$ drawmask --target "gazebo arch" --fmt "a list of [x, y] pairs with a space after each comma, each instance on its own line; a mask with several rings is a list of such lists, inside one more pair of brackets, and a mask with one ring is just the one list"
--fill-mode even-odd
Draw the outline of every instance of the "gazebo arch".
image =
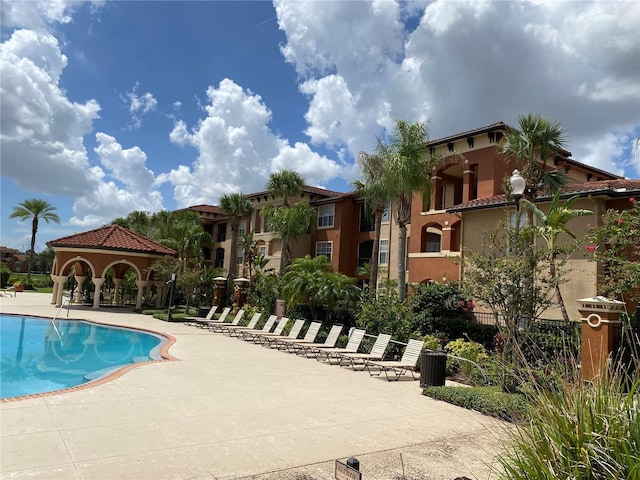
[[[150, 278], [151, 266], [157, 259], [167, 256], [176, 256], [176, 252], [158, 243], [154, 242], [119, 225], [110, 225], [50, 241], [46, 244], [54, 250], [55, 256], [51, 277], [54, 282], [52, 301], [58, 307], [62, 305], [63, 286], [72, 267], [76, 267], [76, 279], [78, 283], [77, 296], [81, 294], [81, 287], [90, 269], [95, 288], [94, 293], [93, 308], [100, 308], [100, 295], [106, 272], [113, 267], [115, 275], [114, 281], [117, 293], [125, 271], [131, 268], [135, 272], [138, 291], [135, 308], [141, 308], [143, 289], [151, 284]], [[115, 303], [119, 303], [118, 294]]]

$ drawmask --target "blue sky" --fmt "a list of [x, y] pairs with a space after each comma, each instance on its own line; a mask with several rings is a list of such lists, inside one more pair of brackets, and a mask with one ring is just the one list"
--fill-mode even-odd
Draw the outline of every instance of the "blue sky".
[[501, 121], [515, 125], [519, 114], [538, 113], [563, 124], [569, 132], [568, 147], [576, 160], [631, 178], [640, 178], [640, 158], [632, 151], [640, 132], [640, 8], [639, 2], [487, 2], [473, 1], [397, 2], [390, 0], [363, 1], [187, 2], [108, 1], [86, 2], [59, 0], [18, 2], [2, 0], [1, 9], [0, 81], [1, 199], [0, 245], [21, 249], [29, 243], [30, 225], [8, 219], [13, 206], [28, 198], [44, 198], [58, 208], [62, 225], [41, 224], [35, 249], [40, 252], [48, 240], [102, 225], [135, 209], [154, 211], [203, 203], [216, 204], [222, 195], [238, 191], [248, 193], [262, 190], [270, 173], [285, 168], [299, 170], [310, 184], [345, 192], [358, 174], [354, 159], [359, 151], [369, 151], [397, 118], [428, 122], [432, 139]]

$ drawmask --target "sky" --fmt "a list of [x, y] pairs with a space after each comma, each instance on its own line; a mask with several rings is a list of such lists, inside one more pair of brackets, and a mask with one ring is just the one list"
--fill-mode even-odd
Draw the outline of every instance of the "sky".
[[567, 146], [575, 160], [630, 178], [640, 178], [640, 156], [637, 150], [640, 127], [640, 2], [634, 1], [365, 1], [136, 1], [2, 0], [0, 7], [0, 154], [1, 192], [0, 245], [24, 251], [29, 247], [31, 224], [8, 218], [14, 206], [29, 198], [42, 198], [56, 207], [62, 224], [40, 223], [35, 250], [41, 252], [49, 240], [99, 227], [134, 210], [172, 210], [198, 204], [217, 204], [221, 196], [236, 192], [249, 193], [263, 191], [270, 173], [285, 169], [301, 172], [309, 185], [345, 192], [358, 177], [357, 156], [359, 151], [373, 151], [377, 137], [385, 138], [397, 119], [427, 123], [431, 140], [502, 121], [515, 126], [520, 115], [539, 114], [562, 124], [568, 132]]

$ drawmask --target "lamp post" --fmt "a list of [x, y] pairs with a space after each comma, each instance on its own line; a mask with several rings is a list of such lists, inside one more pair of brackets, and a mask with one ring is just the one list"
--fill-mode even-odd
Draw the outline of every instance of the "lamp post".
[[525, 191], [526, 185], [525, 179], [521, 175], [517, 169], [512, 172], [512, 176], [510, 178], [511, 193], [515, 201], [516, 211], [517, 213], [519, 210], [519, 205], [520, 201], [523, 197]]
[[168, 323], [172, 321], [172, 316], [174, 307], [173, 302], [174, 290], [174, 286], [176, 282], [177, 278], [177, 275], [175, 273], [171, 275], [171, 280], [168, 281], [167, 284], [170, 284], [169, 303], [167, 319]]

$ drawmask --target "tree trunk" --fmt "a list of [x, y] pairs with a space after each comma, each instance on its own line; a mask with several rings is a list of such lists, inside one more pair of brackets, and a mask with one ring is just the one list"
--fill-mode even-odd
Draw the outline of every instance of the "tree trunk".
[[406, 265], [406, 239], [407, 233], [406, 225], [404, 222], [399, 224], [398, 235], [398, 257], [397, 261], [398, 269], [397, 276], [398, 274], [398, 292], [400, 301], [404, 301], [406, 296], [406, 283], [405, 279]]
[[374, 239], [372, 251], [372, 257], [370, 263], [370, 270], [369, 289], [372, 293], [377, 291], [377, 282], [379, 259], [379, 246], [381, 234], [381, 226], [383, 210], [376, 209], [374, 213]]
[[32, 223], [32, 232], [30, 246], [30, 250], [28, 256], [27, 274], [27, 278], [29, 278], [32, 270], [32, 263], [33, 255], [35, 247], [35, 243], [38, 226], [38, 217], [34, 216]]
[[550, 272], [554, 282], [554, 286], [557, 300], [564, 320], [568, 323], [570, 321], [564, 302], [560, 288], [559, 282], [557, 278], [557, 271], [555, 259], [555, 254], [552, 253], [550, 260]]
[[229, 275], [233, 278], [237, 278], [237, 256], [238, 234], [238, 226], [231, 225], [231, 239], [230, 254]]

